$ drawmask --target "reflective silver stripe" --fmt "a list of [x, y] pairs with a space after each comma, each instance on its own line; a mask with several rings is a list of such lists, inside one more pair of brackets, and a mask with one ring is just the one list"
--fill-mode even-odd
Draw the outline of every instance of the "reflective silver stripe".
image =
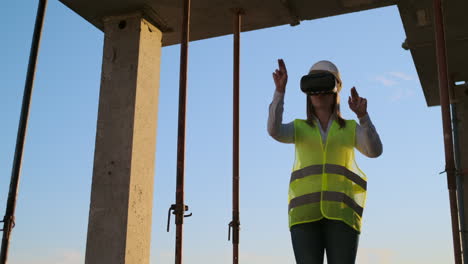
[[[357, 204], [354, 200], [345, 194], [340, 192], [324, 191], [323, 194], [323, 201], [327, 201], [342, 202], [355, 211], [358, 215], [362, 217], [363, 208]], [[288, 211], [296, 207], [308, 204], [320, 202], [321, 194], [320, 192], [312, 193], [296, 197], [291, 200], [288, 206]]]
[[342, 175], [349, 179], [355, 183], [360, 186], [365, 190], [367, 189], [367, 182], [362, 178], [358, 175], [351, 171], [345, 167], [339, 165], [331, 164], [325, 164], [325, 172], [327, 173], [331, 173], [335, 174]]
[[362, 217], [363, 209], [360, 205], [359, 205], [351, 198], [345, 194], [340, 192], [324, 191], [323, 194], [323, 200], [325, 201], [329, 201], [342, 202], [355, 211], [358, 215]]
[[307, 176], [317, 174], [322, 174], [323, 170], [323, 165], [319, 164], [321, 165], [312, 165], [292, 172], [291, 176], [290, 183], [295, 180], [306, 177]]
[[[334, 164], [325, 164], [325, 173], [329, 173], [341, 175], [347, 178], [367, 191], [367, 183], [365, 180], [355, 173], [346, 168], [346, 167]], [[311, 175], [318, 174], [322, 174], [323, 169], [323, 165], [311, 165], [298, 170], [292, 172], [291, 176], [290, 183], [294, 181]]]
[[312, 193], [296, 197], [290, 200], [288, 207], [288, 210], [291, 210], [293, 208], [307, 204], [320, 202], [321, 193], [319, 192], [314, 192], [316, 193]]

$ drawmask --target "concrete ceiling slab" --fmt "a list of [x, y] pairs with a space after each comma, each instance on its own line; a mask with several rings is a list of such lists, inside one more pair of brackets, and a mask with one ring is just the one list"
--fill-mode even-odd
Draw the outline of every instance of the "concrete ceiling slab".
[[[242, 8], [245, 12], [243, 19], [242, 32], [249, 31], [288, 24], [295, 25], [302, 21], [355, 12], [397, 4], [407, 37], [405, 45], [411, 52], [425, 96], [428, 106], [439, 105], [439, 100], [433, 19], [432, 0], [407, 0], [403, 1], [389, 0], [336, 0], [328, 1], [305, 0], [192, 0], [190, 41], [192, 41], [232, 34], [232, 8]], [[90, 0], [59, 0], [64, 4], [98, 28], [103, 29], [103, 22], [104, 17], [122, 15], [138, 11], [142, 11], [148, 19], [163, 31], [163, 46], [171, 45], [180, 43], [180, 36], [182, 0], [102, 0], [98, 1]], [[449, 75], [453, 82], [468, 81], [468, 17], [465, 13], [468, 8], [468, 1], [464, 0], [443, 1], [445, 15]]]
[[[407, 38], [405, 43], [411, 52], [413, 59], [425, 96], [427, 105], [432, 106], [440, 105], [435, 44], [435, 38], [433, 8], [433, 0], [408, 0], [398, 2], [398, 6]], [[466, 16], [466, 10], [468, 10], [468, 1], [464, 0], [454, 0], [450, 1], [443, 1], [444, 17], [445, 23], [448, 69], [449, 78], [451, 78], [452, 84], [459, 81], [468, 81], [468, 16]], [[452, 100], [457, 100], [455, 94], [461, 93], [453, 93]]]
[[[193, 0], [191, 4], [191, 22], [190, 41], [197, 40], [232, 34], [232, 8], [241, 8], [246, 12], [243, 18], [242, 31], [248, 31], [271, 27], [288, 24], [294, 25], [303, 20], [308, 20], [371, 9], [396, 4], [396, 0], [336, 0], [330, 1], [308, 0], [234, 0], [230, 1], [222, 0]], [[136, 11], [143, 11], [148, 19], [163, 31], [163, 46], [180, 43], [180, 29], [182, 21], [182, 0], [102, 0], [98, 1], [92, 0], [59, 0], [64, 4], [98, 28], [103, 29], [103, 17], [127, 14]]]

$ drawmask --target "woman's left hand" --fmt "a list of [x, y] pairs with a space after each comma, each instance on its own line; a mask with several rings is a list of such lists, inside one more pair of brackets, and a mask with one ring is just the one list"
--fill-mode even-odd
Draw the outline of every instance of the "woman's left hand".
[[351, 90], [351, 95], [348, 100], [349, 106], [352, 111], [360, 118], [366, 115], [367, 113], [367, 99], [365, 98], [360, 97], [354, 86]]

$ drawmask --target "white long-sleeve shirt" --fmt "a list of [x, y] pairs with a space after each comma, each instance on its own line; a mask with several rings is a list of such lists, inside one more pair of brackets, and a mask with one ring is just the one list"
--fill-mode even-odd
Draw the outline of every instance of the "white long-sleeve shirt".
[[[275, 91], [272, 102], [269, 107], [268, 126], [268, 134], [276, 140], [283, 143], [294, 143], [294, 122], [286, 123], [287, 124], [282, 123], [284, 104], [284, 93], [282, 93]], [[356, 148], [364, 155], [368, 157], [376, 157], [380, 156], [383, 150], [382, 144], [379, 136], [375, 128], [370, 119], [369, 115], [365, 115], [359, 119], [359, 123], [356, 127]], [[328, 132], [334, 118], [330, 118], [327, 128], [324, 130], [321, 126], [320, 122], [315, 122], [319, 128], [322, 138], [325, 144]]]

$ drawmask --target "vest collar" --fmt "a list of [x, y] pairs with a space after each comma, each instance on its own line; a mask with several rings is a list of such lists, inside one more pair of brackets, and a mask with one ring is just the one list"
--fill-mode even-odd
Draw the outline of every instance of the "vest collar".
[[336, 115], [335, 113], [331, 113], [333, 114], [331, 115], [327, 125], [326, 129], [322, 128], [321, 124], [319, 120], [315, 115], [314, 113], [313, 116], [315, 120], [316, 124], [318, 124], [319, 129], [324, 132], [328, 132], [331, 127], [333, 123], [336, 119]]

